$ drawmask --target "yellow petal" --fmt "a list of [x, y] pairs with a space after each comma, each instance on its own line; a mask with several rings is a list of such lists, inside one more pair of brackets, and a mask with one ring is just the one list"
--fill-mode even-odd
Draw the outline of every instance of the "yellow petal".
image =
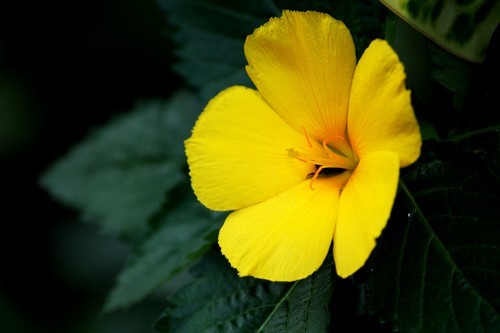
[[398, 154], [401, 167], [406, 166], [414, 162], [420, 154], [421, 140], [420, 131], [412, 107], [410, 97], [410, 91], [405, 88], [405, 74], [403, 66], [395, 53], [385, 40], [374, 40], [365, 51], [358, 64], [355, 72], [351, 92], [349, 108], [348, 125], [349, 138], [355, 152], [359, 156], [375, 151], [391, 151]]
[[326, 14], [315, 12], [300, 12], [284, 11], [282, 17], [272, 19], [247, 38], [245, 45], [245, 54], [248, 61], [247, 72], [263, 97], [282, 118], [298, 131], [305, 129], [313, 139], [321, 140], [333, 135], [345, 136], [347, 111], [350, 88], [356, 61], [353, 41], [349, 31], [343, 23]]
[[347, 178], [342, 174], [336, 177], [317, 179], [314, 184], [315, 189], [311, 190], [309, 180], [303, 182], [288, 191], [261, 203], [235, 212], [229, 215], [219, 233], [219, 244], [223, 253], [229, 261], [238, 271], [240, 276], [252, 276], [273, 281], [292, 281], [307, 277], [320, 267], [328, 253], [332, 240], [337, 213], [340, 186]]
[[295, 131], [270, 109], [255, 90], [242, 87], [233, 87], [225, 90], [211, 100], [199, 118], [193, 130], [192, 136], [185, 142], [192, 186], [197, 197], [207, 207], [214, 210], [235, 210], [258, 203], [290, 188], [306, 179], [309, 173], [314, 172], [316, 166], [299, 161], [292, 152], [307, 149], [307, 141], [304, 135]]
[[374, 152], [363, 156], [348, 181], [340, 196], [338, 219], [334, 235], [334, 257], [337, 274], [344, 278], [351, 275], [363, 266], [375, 246], [377, 238], [385, 226], [390, 215], [396, 193], [399, 174], [399, 161], [397, 155], [391, 152]]

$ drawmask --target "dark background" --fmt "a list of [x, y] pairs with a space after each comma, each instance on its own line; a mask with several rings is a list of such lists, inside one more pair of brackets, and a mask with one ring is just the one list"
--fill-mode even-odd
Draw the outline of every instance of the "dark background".
[[0, 4], [0, 187], [1, 194], [0, 217], [1, 227], [0, 238], [0, 332], [146, 332], [162, 310], [165, 302], [160, 298], [120, 313], [102, 315], [100, 311], [107, 292], [113, 284], [116, 274], [127, 257], [128, 249], [123, 245], [97, 232], [93, 227], [79, 223], [77, 213], [52, 200], [38, 185], [40, 174], [97, 126], [104, 124], [115, 115], [128, 111], [140, 100], [169, 96], [181, 80], [170, 70], [173, 59], [170, 32], [164, 14], [153, 0], [98, 0], [82, 2], [3, 0]]
[[[80, 221], [76, 212], [54, 201], [37, 183], [41, 173], [95, 128], [106, 123], [115, 116], [131, 109], [137, 101], [152, 98], [167, 98], [182, 81], [170, 69], [174, 60], [170, 29], [163, 13], [153, 0], [92, 0], [80, 3], [58, 1], [46, 2], [37, 1], [1, 0], [0, 5], [0, 195], [0, 333], [34, 332], [111, 333], [135, 333], [154, 332], [151, 326], [165, 307], [164, 295], [159, 295], [126, 311], [102, 315], [101, 308], [118, 272], [126, 260], [129, 249]], [[338, 282], [332, 306], [337, 315], [334, 327], [339, 333], [353, 331], [353, 314], [364, 313], [355, 323], [355, 329], [365, 330], [368, 326], [371, 332], [388, 332], [388, 328], [377, 324], [359, 308], [360, 287], [348, 281]], [[445, 110], [436, 106], [435, 96], [444, 92], [426, 71], [411, 65], [412, 50], [420, 48], [416, 40], [408, 38], [409, 34], [417, 37], [419, 43], [425, 43], [420, 35], [407, 27], [401, 41], [413, 47], [401, 46], [401, 57], [407, 66], [410, 84], [415, 91], [431, 91], [421, 103], [431, 105], [442, 114]], [[490, 61], [498, 58], [498, 31], [491, 54]], [[441, 120], [433, 118], [429, 120], [447, 129], [444, 115]], [[495, 70], [484, 72], [491, 77], [497, 77], [498, 65]], [[481, 92], [485, 85], [474, 88]], [[431, 90], [428, 81], [434, 83]]]

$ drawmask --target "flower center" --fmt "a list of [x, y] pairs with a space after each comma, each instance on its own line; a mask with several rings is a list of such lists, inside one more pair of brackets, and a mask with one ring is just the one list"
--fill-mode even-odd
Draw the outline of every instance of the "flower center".
[[313, 145], [310, 140], [304, 127], [303, 129], [308, 145], [312, 150], [305, 154], [296, 153], [294, 157], [305, 163], [315, 164], [316, 168], [316, 172], [308, 174], [308, 178], [311, 178], [310, 188], [314, 189], [313, 184], [318, 177], [329, 177], [337, 175], [347, 170], [352, 170], [357, 166], [358, 161], [354, 154], [350, 145], [347, 141], [345, 137], [336, 135], [328, 137], [320, 142], [323, 149], [322, 153], [318, 153], [317, 149], [313, 150]]

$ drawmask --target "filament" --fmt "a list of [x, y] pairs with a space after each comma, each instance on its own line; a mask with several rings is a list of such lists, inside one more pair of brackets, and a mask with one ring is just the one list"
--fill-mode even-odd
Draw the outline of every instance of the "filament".
[[[322, 171], [326, 169], [341, 169], [342, 171], [347, 170], [351, 170], [355, 168], [357, 164], [356, 160], [352, 158], [353, 154], [344, 154], [344, 151], [339, 149], [338, 145], [346, 150], [352, 152], [349, 144], [343, 136], [335, 135], [330, 136], [320, 142], [324, 152], [322, 153], [313, 150], [313, 145], [307, 133], [306, 127], [302, 126], [303, 131], [308, 145], [312, 150], [304, 154], [298, 152], [293, 149], [289, 150], [289, 154], [303, 163], [314, 164], [316, 167], [314, 174], [311, 173], [307, 176], [313, 175], [310, 183], [311, 190], [314, 190], [314, 183], [320, 176]], [[334, 140], [336, 144], [331, 144]]]

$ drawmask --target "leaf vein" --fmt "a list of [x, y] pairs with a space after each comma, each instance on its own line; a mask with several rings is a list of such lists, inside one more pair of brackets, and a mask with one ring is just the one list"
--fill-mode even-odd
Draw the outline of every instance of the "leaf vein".
[[280, 308], [284, 301], [288, 299], [300, 281], [296, 281], [290, 288], [287, 292], [280, 300], [276, 305], [269, 315], [266, 318], [262, 324], [258, 329], [256, 333], [264, 332], [263, 331], [271, 319], [279, 308]]

